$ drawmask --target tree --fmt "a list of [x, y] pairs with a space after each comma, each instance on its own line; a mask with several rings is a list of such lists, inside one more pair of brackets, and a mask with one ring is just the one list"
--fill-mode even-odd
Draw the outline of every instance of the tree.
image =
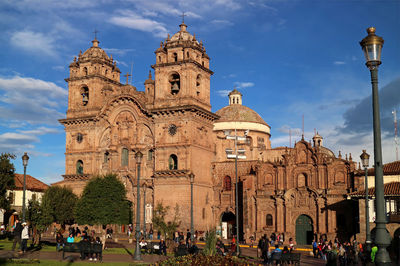
[[124, 186], [120, 180], [113, 174], [108, 174], [103, 177], [99, 176], [92, 178], [85, 187], [81, 197], [78, 201], [75, 210], [76, 221], [80, 224], [98, 225], [119, 224], [125, 224], [129, 223], [130, 211], [130, 206], [129, 202], [126, 198], [126, 191]]
[[206, 232], [206, 240], [205, 247], [203, 251], [204, 254], [210, 256], [212, 256], [216, 254], [216, 244], [217, 240], [216, 233], [213, 229], [212, 231]]
[[48, 225], [49, 225], [48, 220], [46, 221], [45, 217], [43, 216], [41, 204], [36, 200], [29, 200], [28, 203], [28, 208], [27, 219], [30, 223], [32, 225], [33, 231], [33, 244], [39, 244], [40, 242], [40, 234], [45, 231]]
[[48, 225], [54, 222], [61, 224], [64, 229], [66, 224], [71, 224], [74, 219], [74, 209], [78, 198], [72, 191], [72, 190], [66, 187], [52, 186], [46, 190], [42, 198], [42, 203], [41, 205], [42, 209], [43, 223]]
[[174, 218], [170, 221], [166, 221], [166, 217], [169, 211], [170, 207], [171, 206], [166, 206], [166, 207], [160, 202], [158, 202], [154, 210], [153, 211], [153, 218], [152, 220], [153, 226], [156, 230], [161, 232], [161, 234], [163, 234], [166, 239], [168, 238], [172, 238], [174, 234], [175, 230], [176, 231], [180, 224], [179, 217], [179, 208], [178, 204], [175, 208]]
[[13, 189], [15, 185], [15, 169], [13, 163], [11, 163], [10, 159], [15, 159], [15, 155], [7, 153], [1, 153], [0, 156], [0, 208], [7, 210], [10, 208], [10, 203], [8, 198], [7, 197], [7, 190]]

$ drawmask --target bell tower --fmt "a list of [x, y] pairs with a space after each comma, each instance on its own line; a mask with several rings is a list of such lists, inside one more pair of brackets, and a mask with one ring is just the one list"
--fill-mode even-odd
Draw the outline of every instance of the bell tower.
[[[168, 35], [166, 39], [155, 52], [156, 62], [152, 67], [155, 73], [154, 84], [148, 79], [148, 91], [151, 92], [154, 85], [154, 97], [149, 95], [154, 100], [149, 108], [154, 120], [155, 152], [156, 160], [154, 178], [154, 203], [161, 202], [172, 208], [179, 207], [181, 214], [190, 213], [191, 192], [191, 181], [193, 185], [194, 205], [203, 207], [194, 209], [194, 217], [202, 217], [195, 220], [195, 228], [205, 228], [212, 226], [212, 201], [213, 193], [212, 186], [211, 165], [215, 152], [215, 146], [213, 140], [213, 122], [219, 117], [211, 112], [210, 97], [210, 78], [213, 73], [209, 68], [209, 58], [202, 43], [187, 31], [187, 25], [182, 21], [179, 31], [172, 36]], [[190, 228], [190, 216], [184, 215], [182, 222], [183, 228]], [[171, 197], [171, 185], [173, 185], [173, 193], [178, 197]]]
[[195, 35], [191, 35], [187, 30], [187, 26], [183, 21], [180, 25], [180, 30], [171, 37], [169, 34], [165, 41], [160, 43], [160, 47], [155, 51], [156, 57], [156, 64], [152, 65], [155, 71], [155, 96], [154, 107], [157, 108], [169, 106], [172, 100], [176, 106], [195, 105], [210, 111], [211, 110], [210, 99], [210, 77], [213, 73], [209, 68], [209, 63], [210, 59], [201, 41], [197, 41]]

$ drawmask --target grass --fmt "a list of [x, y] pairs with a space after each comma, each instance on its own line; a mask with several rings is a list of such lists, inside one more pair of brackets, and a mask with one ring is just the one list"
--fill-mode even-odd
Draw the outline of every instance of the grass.
[[[29, 247], [28, 246], [28, 250], [38, 250], [46, 252], [56, 252], [56, 245], [53, 243], [43, 242], [41, 246]], [[133, 253], [135, 249], [117, 248], [108, 248], [104, 250], [103, 249], [103, 254], [126, 254]], [[0, 250], [11, 250], [12, 248], [12, 244], [13, 242], [9, 240], [0, 240]], [[17, 244], [17, 248], [19, 247]], [[29, 241], [28, 244], [29, 246]]]

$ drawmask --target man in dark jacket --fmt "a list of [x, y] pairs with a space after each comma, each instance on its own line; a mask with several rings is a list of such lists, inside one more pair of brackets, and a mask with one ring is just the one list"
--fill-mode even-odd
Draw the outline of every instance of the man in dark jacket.
[[15, 227], [13, 231], [14, 238], [12, 247], [12, 251], [15, 251], [16, 244], [18, 243], [20, 248], [21, 246], [21, 237], [22, 229], [23, 229], [22, 225], [18, 219], [16, 221]]

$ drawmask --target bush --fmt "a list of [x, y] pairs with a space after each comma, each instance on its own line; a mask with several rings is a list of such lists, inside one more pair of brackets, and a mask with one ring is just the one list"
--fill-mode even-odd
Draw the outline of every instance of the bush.
[[213, 229], [212, 231], [207, 232], [206, 235], [205, 247], [203, 251], [204, 254], [207, 255], [212, 256], [216, 254], [216, 244], [217, 240], [216, 233]]
[[178, 257], [170, 258], [161, 262], [156, 263], [155, 265], [161, 265], [159, 266], [168, 265], [196, 265], [233, 265], [237, 266], [252, 265], [258, 265], [251, 262], [240, 259], [236, 257], [225, 256], [221, 256], [217, 255], [209, 256], [202, 254], [196, 255], [190, 255]]

